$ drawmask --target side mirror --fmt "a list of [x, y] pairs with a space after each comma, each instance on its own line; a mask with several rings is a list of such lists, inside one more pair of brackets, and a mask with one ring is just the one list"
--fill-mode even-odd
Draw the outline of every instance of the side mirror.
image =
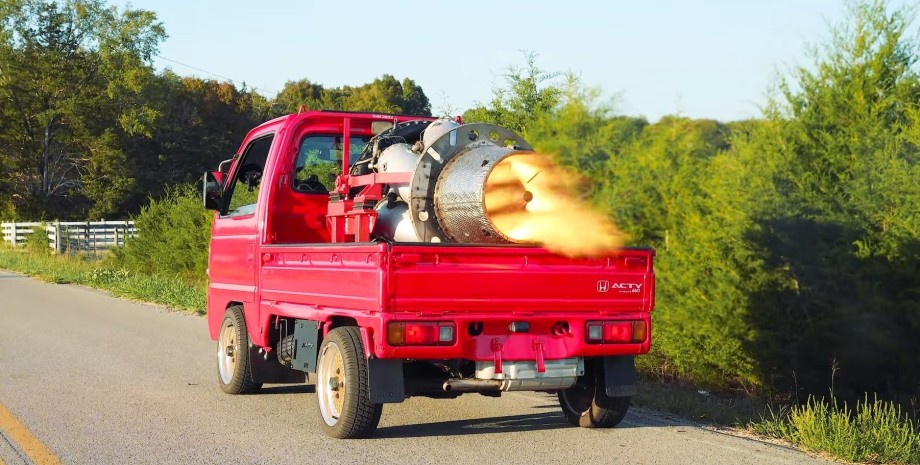
[[222, 197], [222, 182], [224, 177], [223, 173], [212, 171], [206, 171], [204, 175], [202, 183], [202, 191], [204, 207], [209, 210], [220, 210], [223, 204]]
[[213, 175], [215, 181], [219, 184], [221, 188], [224, 186], [227, 175], [225, 172], [215, 171], [210, 171], [209, 173]]

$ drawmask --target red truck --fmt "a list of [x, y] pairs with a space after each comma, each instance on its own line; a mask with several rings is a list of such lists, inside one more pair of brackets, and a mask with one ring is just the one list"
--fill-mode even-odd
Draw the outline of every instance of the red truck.
[[266, 122], [248, 133], [237, 155], [206, 174], [202, 185], [205, 208], [215, 210], [209, 256], [207, 308], [210, 337], [217, 341], [218, 382], [223, 391], [232, 394], [256, 393], [264, 383], [303, 383], [312, 375], [325, 432], [336, 438], [366, 438], [375, 432], [384, 403], [399, 403], [412, 396], [454, 398], [467, 392], [499, 397], [504, 391], [536, 391], [557, 393], [562, 412], [572, 424], [584, 427], [612, 427], [622, 420], [636, 391], [635, 355], [649, 352], [654, 294], [653, 249], [623, 248], [603, 257], [567, 258], [536, 246], [516, 243], [482, 215], [482, 182], [497, 163], [511, 155], [527, 155], [531, 149], [519, 135], [498, 126], [386, 114], [304, 111]]

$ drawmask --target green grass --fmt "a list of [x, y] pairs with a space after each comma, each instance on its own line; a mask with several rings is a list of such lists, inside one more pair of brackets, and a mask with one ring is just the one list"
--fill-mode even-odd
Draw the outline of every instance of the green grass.
[[832, 456], [852, 462], [896, 464], [920, 464], [920, 426], [906, 417], [897, 404], [867, 397], [857, 404], [854, 412], [844, 403], [838, 403], [837, 399], [823, 400], [811, 398], [804, 404], [776, 412], [772, 410], [761, 421], [750, 423], [750, 429], [757, 434], [783, 439], [808, 450], [828, 453]]
[[633, 402], [637, 406], [675, 414], [704, 424], [733, 426], [762, 436], [784, 440], [802, 449], [823, 454], [847, 461], [861, 463], [904, 464], [920, 465], [920, 424], [915, 419], [917, 412], [905, 412], [896, 404], [867, 396], [852, 409], [832, 397], [827, 400], [810, 398], [805, 404], [791, 407], [771, 407], [769, 403], [744, 394], [732, 395], [701, 390], [686, 382], [662, 379], [655, 373], [643, 373], [638, 393]]
[[107, 265], [105, 261], [98, 261], [77, 255], [56, 255], [2, 246], [0, 250], [0, 268], [14, 271], [49, 282], [61, 284], [78, 284], [106, 290], [116, 296], [140, 301], [156, 303], [199, 314], [204, 314], [206, 287], [204, 283], [196, 283], [180, 276], [140, 273]]

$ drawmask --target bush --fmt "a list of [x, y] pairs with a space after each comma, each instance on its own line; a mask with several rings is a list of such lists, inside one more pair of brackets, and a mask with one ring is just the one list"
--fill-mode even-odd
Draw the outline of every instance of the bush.
[[920, 464], [920, 427], [912, 421], [905, 418], [900, 408], [895, 404], [874, 399], [870, 402], [867, 395], [862, 402], [858, 402], [854, 413], [845, 402], [840, 405], [834, 397], [829, 401], [810, 398], [805, 404], [777, 414], [771, 410], [768, 418], [749, 426], [757, 433], [784, 439], [810, 450], [828, 452], [835, 456], [852, 462], [869, 463]]
[[213, 212], [203, 209], [199, 191], [193, 185], [169, 189], [163, 198], [151, 200], [134, 219], [138, 232], [137, 236], [128, 240], [124, 248], [114, 250], [114, 259], [116, 266], [149, 273], [173, 273], [195, 281], [202, 281], [206, 279], [207, 257]]
[[45, 223], [41, 223], [33, 228], [32, 232], [25, 236], [24, 246], [29, 252], [36, 253], [42, 253], [47, 254], [51, 253], [51, 242], [48, 236]]

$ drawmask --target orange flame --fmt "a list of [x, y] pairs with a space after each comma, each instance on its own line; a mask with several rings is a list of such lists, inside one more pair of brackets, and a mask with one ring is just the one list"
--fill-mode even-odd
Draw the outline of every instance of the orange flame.
[[577, 192], [582, 180], [577, 174], [554, 163], [550, 157], [540, 154], [525, 153], [510, 156], [500, 161], [493, 169], [486, 180], [484, 198], [486, 213], [496, 229], [515, 242], [538, 244], [553, 252], [572, 257], [595, 257], [608, 255], [624, 244], [625, 234], [616, 227], [604, 212], [577, 198]]

